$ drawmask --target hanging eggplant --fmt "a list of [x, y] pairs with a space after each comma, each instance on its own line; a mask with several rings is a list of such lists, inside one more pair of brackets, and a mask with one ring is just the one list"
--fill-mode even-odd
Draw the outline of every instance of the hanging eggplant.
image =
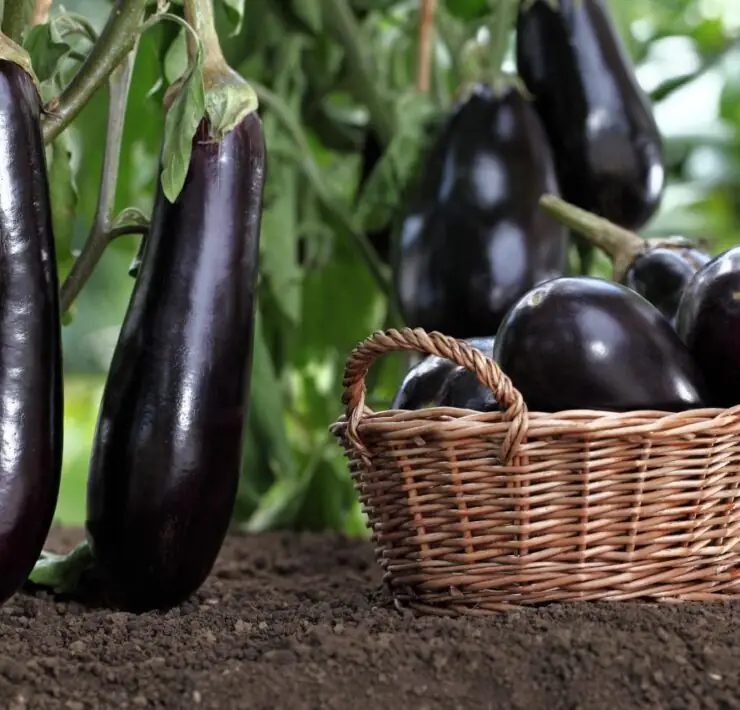
[[[638, 83], [629, 57], [603, 0], [558, 0], [555, 8], [549, 0], [533, 0], [521, 4], [518, 15], [516, 53], [518, 73], [533, 97], [534, 105], [544, 125], [553, 152], [561, 194], [568, 201], [628, 229], [639, 230], [652, 217], [660, 205], [665, 185], [665, 169], [662, 152], [662, 140], [647, 96]], [[581, 252], [584, 243], [577, 239]]]
[[568, 244], [565, 229], [536, 207], [542, 193], [557, 191], [555, 172], [545, 133], [530, 103], [509, 83], [497, 88], [478, 82], [457, 102], [438, 133], [422, 163], [421, 173], [410, 207], [402, 223], [394, 256], [396, 290], [407, 325], [462, 338], [489, 337], [495, 333], [504, 315], [517, 299], [538, 282], [565, 274]]

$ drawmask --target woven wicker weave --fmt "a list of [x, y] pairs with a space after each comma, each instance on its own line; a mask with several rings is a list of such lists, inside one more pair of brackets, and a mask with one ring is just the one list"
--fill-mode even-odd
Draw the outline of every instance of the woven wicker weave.
[[[652, 411], [621, 413], [570, 411], [551, 414], [529, 412], [518, 391], [493, 361], [462, 341], [416, 328], [378, 332], [357, 346], [348, 359], [344, 379], [346, 413], [331, 427], [349, 459], [350, 471], [373, 533], [378, 561], [397, 602], [433, 614], [484, 614], [536, 603], [567, 600], [632, 599], [711, 601], [724, 599], [740, 593], [740, 408], [695, 410], [676, 414]], [[493, 391], [504, 412], [483, 413], [451, 408], [373, 412], [365, 406], [365, 375], [380, 354], [402, 350], [439, 355], [466, 367]]]

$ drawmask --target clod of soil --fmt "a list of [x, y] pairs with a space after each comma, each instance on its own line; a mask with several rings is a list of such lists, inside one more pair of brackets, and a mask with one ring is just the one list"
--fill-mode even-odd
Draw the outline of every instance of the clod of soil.
[[[373, 709], [394, 710], [528, 710], [721, 709], [740, 708], [740, 603], [662, 605], [626, 602], [555, 605], [482, 619], [417, 618], [397, 610], [381, 585], [370, 544], [329, 535], [272, 534], [253, 537], [230, 536], [211, 579], [191, 601], [169, 612], [138, 616], [56, 599], [44, 592], [18, 594], [0, 609], [0, 707], [11, 709], [173, 708], [275, 710]], [[49, 548], [66, 552], [80, 539], [80, 530], [54, 530]]]

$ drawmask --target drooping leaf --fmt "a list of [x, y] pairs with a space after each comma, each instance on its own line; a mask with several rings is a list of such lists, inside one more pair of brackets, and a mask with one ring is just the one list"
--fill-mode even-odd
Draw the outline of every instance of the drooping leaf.
[[166, 81], [170, 84], [174, 84], [178, 79], [184, 75], [187, 70], [188, 65], [187, 46], [187, 40], [185, 31], [181, 29], [166, 51], [164, 59], [164, 73]]
[[169, 202], [175, 202], [184, 184], [186, 178], [192, 151], [192, 140], [198, 126], [205, 114], [205, 96], [202, 71], [203, 67], [202, 51], [200, 47], [194, 61], [180, 87], [165, 120], [165, 133], [162, 154], [163, 168], [161, 178], [163, 191]]

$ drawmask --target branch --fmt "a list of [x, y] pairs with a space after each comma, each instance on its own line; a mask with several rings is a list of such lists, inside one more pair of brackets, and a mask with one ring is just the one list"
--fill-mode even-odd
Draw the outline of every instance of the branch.
[[117, 0], [106, 25], [88, 57], [80, 69], [60, 96], [57, 105], [45, 117], [42, 125], [45, 144], [49, 143], [72, 122], [92, 96], [133, 48], [138, 36], [148, 0]]
[[435, 6], [435, 0], [421, 0], [421, 7], [419, 19], [419, 31], [417, 64], [416, 87], [419, 92], [428, 93], [430, 86], [431, 64], [432, 53]]
[[107, 131], [101, 178], [101, 184], [96, 211], [91, 230], [80, 254], [61, 288], [61, 309], [63, 313], [67, 311], [91, 276], [95, 268], [112, 238], [111, 228], [111, 219], [115, 204], [115, 195], [119, 169], [119, 163], [125, 120], [126, 107], [138, 42], [134, 41], [134, 47], [109, 77], [109, 99]]
[[324, 0], [325, 23], [335, 39], [343, 48], [353, 80], [353, 90], [356, 100], [366, 106], [372, 123], [384, 148], [388, 145], [393, 136], [395, 127], [395, 117], [389, 101], [377, 89], [376, 81], [377, 75], [369, 56], [364, 50], [359, 26], [347, 0]]

